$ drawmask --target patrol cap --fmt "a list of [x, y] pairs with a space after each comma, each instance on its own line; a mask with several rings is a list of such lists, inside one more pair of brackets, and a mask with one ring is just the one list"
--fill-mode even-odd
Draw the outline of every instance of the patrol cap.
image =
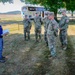
[[48, 15], [48, 13], [45, 13], [45, 15]]
[[66, 10], [62, 10], [61, 12], [64, 13], [62, 12], [66, 12]]
[[37, 12], [34, 14], [39, 14]]
[[51, 12], [47, 14], [50, 16], [52, 16], [50, 15], [54, 16], [54, 12]]

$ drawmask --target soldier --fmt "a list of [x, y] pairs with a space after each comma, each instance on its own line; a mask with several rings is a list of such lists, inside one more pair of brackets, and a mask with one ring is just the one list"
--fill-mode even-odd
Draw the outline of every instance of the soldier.
[[[41, 41], [41, 21], [42, 23], [41, 18], [38, 13], [36, 13], [36, 17], [34, 18], [35, 28], [35, 35], [36, 41], [37, 43], [40, 39]], [[39, 39], [38, 40], [38, 38], [39, 38]]]
[[66, 10], [64, 10], [63, 9], [62, 14], [63, 15], [59, 23], [59, 26], [60, 32], [59, 34], [60, 36], [61, 45], [64, 51], [65, 50], [67, 49], [67, 32], [69, 21], [69, 19], [66, 15]]
[[44, 37], [45, 41], [47, 46], [48, 46], [47, 34], [47, 30], [49, 21], [50, 21], [48, 18], [48, 13], [44, 14], [47, 16], [43, 19], [44, 23], [44, 30], [45, 28]]
[[58, 34], [58, 24], [54, 19], [54, 14], [55, 13], [51, 12], [49, 14], [49, 20], [50, 20], [47, 31], [47, 36], [49, 49], [51, 53], [51, 56], [54, 57], [56, 56], [56, 52], [55, 39]]
[[32, 19], [31, 15], [29, 15], [30, 27], [31, 30], [32, 24], [31, 18]]
[[[26, 14], [25, 17], [23, 21], [24, 27], [24, 36], [25, 40], [30, 40], [30, 35], [31, 23], [30, 18], [29, 20]], [[28, 37], [28, 38], [27, 39], [27, 37]]]

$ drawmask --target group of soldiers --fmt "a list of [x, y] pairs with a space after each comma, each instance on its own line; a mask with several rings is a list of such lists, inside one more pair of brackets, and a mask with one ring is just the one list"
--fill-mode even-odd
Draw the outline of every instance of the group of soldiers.
[[[36, 41], [37, 43], [40, 39], [41, 41], [41, 26], [42, 20], [38, 13], [36, 13], [36, 17], [34, 18], [35, 28], [35, 35]], [[25, 17], [23, 21], [24, 27], [24, 39], [26, 40], [30, 40], [30, 30], [32, 26], [32, 24], [30, 18], [29, 19], [27, 15], [25, 15]]]
[[[49, 48], [51, 56], [54, 57], [56, 56], [56, 45], [55, 44], [56, 38], [58, 35], [58, 29], [59, 31], [59, 35], [62, 49], [65, 50], [67, 49], [67, 32], [69, 21], [69, 19], [66, 14], [66, 10], [64, 10], [63, 9], [62, 14], [63, 15], [60, 21], [59, 22], [59, 23], [54, 19], [55, 15], [54, 17], [54, 12], [49, 12], [45, 14], [46, 16], [44, 19], [40, 18], [42, 17], [38, 15], [40, 14], [36, 13], [35, 19], [34, 17], [35, 31], [35, 38], [37, 43], [40, 39], [41, 41], [41, 26], [43, 21], [44, 25], [45, 32], [44, 33], [44, 37], [46, 44]], [[24, 25], [24, 36], [25, 40], [29, 40], [30, 38], [30, 30], [32, 25], [31, 22], [30, 17], [29, 19], [27, 15], [25, 15], [25, 17], [23, 21]]]
[[[59, 22], [58, 24], [57, 22], [54, 18], [54, 14], [55, 13], [51, 12], [45, 14], [46, 16], [42, 21], [41, 17], [41, 15], [40, 17], [38, 13], [36, 13], [35, 19], [34, 17], [35, 31], [35, 38], [37, 43], [40, 39], [41, 41], [41, 28], [42, 22], [44, 23], [45, 33], [44, 32], [44, 37], [46, 44], [49, 48], [51, 57], [56, 57], [56, 45], [55, 40], [56, 42], [56, 38], [58, 35], [58, 29], [59, 31], [59, 35], [61, 44], [61, 48], [64, 50], [68, 49], [67, 48], [67, 43], [68, 45], [67, 40], [67, 32], [69, 21], [69, 19], [66, 15], [66, 10], [64, 10], [63, 9], [62, 14], [63, 15], [60, 21]], [[30, 18], [29, 19], [27, 15], [25, 15], [25, 17], [23, 21], [24, 25], [24, 39], [26, 40], [30, 40], [30, 30], [32, 26], [32, 24]], [[0, 26], [0, 62], [3, 62], [1, 63], [5, 62], [5, 58], [2, 54], [3, 50], [3, 36], [5, 36], [9, 33], [3, 34], [3, 29], [1, 25]]]

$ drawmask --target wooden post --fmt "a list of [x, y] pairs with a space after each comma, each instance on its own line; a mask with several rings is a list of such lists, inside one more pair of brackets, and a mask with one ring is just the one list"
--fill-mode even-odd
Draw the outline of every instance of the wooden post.
[[19, 22], [18, 24], [18, 32], [19, 30]]

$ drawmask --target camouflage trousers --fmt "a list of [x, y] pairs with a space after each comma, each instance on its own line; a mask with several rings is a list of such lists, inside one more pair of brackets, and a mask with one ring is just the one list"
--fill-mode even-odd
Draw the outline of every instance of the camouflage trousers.
[[35, 35], [36, 41], [41, 40], [41, 28], [35, 28]]
[[59, 37], [60, 35], [60, 41], [62, 46], [65, 45], [67, 45], [67, 30], [60, 30]]
[[46, 43], [47, 47], [48, 45], [47, 34], [46, 30], [44, 33], [44, 39]]
[[51, 56], [55, 57], [56, 55], [56, 50], [55, 41], [55, 37], [56, 36], [47, 34], [48, 44]]
[[25, 39], [29, 40], [30, 38], [30, 29], [28, 28], [24, 28], [24, 39], [27, 40]]

